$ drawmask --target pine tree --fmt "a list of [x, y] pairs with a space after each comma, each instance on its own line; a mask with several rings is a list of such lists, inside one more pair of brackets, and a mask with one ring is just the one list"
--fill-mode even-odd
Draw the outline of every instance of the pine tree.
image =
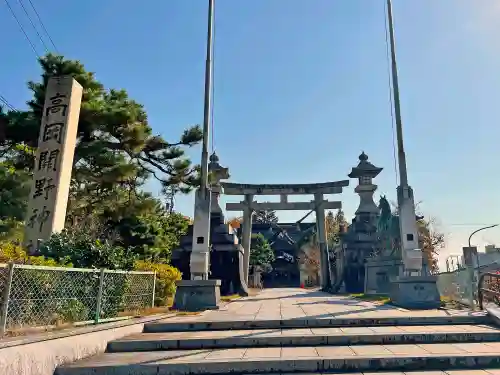
[[328, 211], [325, 220], [326, 233], [327, 237], [327, 242], [330, 248], [336, 244], [340, 241], [340, 232], [342, 226], [347, 226], [347, 222], [345, 218], [344, 214], [342, 210], [338, 210], [335, 214], [331, 211]]
[[153, 133], [142, 105], [130, 98], [125, 90], [106, 89], [95, 77], [94, 73], [88, 72], [79, 61], [65, 59], [61, 56], [49, 54], [39, 60], [42, 70], [41, 79], [37, 82], [29, 81], [28, 86], [34, 96], [28, 103], [28, 111], [1, 111], [0, 116], [3, 126], [0, 142], [0, 155], [9, 167], [13, 167], [18, 173], [30, 173], [34, 164], [34, 155], [37, 145], [45, 96], [45, 89], [50, 76], [70, 75], [75, 78], [84, 88], [79, 120], [71, 186], [69, 211], [79, 216], [84, 216], [100, 206], [102, 202], [119, 200], [124, 191], [134, 192], [150, 178], [158, 180], [165, 189], [172, 186], [185, 193], [198, 184], [198, 166], [192, 166], [182, 147], [189, 147], [198, 143], [202, 137], [200, 126], [193, 126], [184, 131], [179, 141], [169, 142]]
[[252, 236], [250, 256], [250, 265], [255, 266], [259, 266], [265, 269], [269, 269], [272, 263], [275, 259], [275, 254], [269, 243], [266, 239], [263, 234], [260, 233]]

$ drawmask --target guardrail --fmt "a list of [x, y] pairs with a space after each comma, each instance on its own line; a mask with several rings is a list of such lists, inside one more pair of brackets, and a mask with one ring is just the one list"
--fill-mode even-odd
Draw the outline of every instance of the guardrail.
[[155, 290], [155, 272], [120, 271], [89, 269], [38, 266], [8, 263], [0, 265], [0, 336], [10, 331], [14, 333], [29, 328], [43, 328], [56, 326], [66, 323], [97, 323], [130, 314], [153, 306]]
[[498, 306], [500, 306], [500, 273], [495, 273], [490, 272], [481, 274], [478, 285], [478, 296], [479, 308], [484, 309], [485, 304], [489, 303], [493, 303]]

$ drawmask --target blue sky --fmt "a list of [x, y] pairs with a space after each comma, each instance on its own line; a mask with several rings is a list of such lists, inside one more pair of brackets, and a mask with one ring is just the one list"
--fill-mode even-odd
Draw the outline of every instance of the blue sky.
[[[230, 168], [233, 181], [248, 183], [294, 183], [321, 182], [345, 179], [363, 149], [372, 162], [385, 169], [376, 180], [380, 192], [395, 200], [396, 185], [389, 100], [384, 21], [384, 0], [256, 0], [250, 1], [216, 0], [215, 82], [215, 146], [223, 164]], [[436, 218], [447, 237], [447, 247], [441, 256], [459, 252], [469, 233], [480, 225], [500, 222], [498, 149], [500, 110], [498, 103], [500, 83], [500, 48], [496, 40], [500, 30], [500, 4], [494, 0], [394, 0], [394, 8], [403, 118], [410, 181], [423, 214]], [[69, 2], [32, 0], [60, 52], [69, 58], [81, 60], [108, 87], [123, 88], [146, 108], [153, 130], [170, 140], [176, 140], [186, 126], [203, 122], [203, 85], [207, 0], [136, 1], [120, 0]], [[0, 93], [19, 109], [30, 96], [24, 82], [38, 78], [40, 71], [34, 54], [3, 1], [0, 16], [3, 55], [0, 76]], [[44, 51], [17, 0], [9, 0], [41, 55]], [[340, 197], [350, 218], [358, 203], [353, 182]], [[493, 229], [475, 237], [476, 244], [500, 243], [500, 229]], [[177, 198], [176, 207], [187, 214], [192, 214], [192, 196]], [[297, 220], [303, 212], [287, 212], [279, 215], [284, 220]], [[195, 162], [199, 162], [199, 147], [188, 151]]]

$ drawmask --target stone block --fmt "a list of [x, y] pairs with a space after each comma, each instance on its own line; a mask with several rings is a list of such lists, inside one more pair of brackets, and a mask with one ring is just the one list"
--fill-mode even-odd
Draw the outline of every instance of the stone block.
[[220, 290], [221, 280], [181, 280], [176, 282], [177, 288], [174, 301], [173, 309], [181, 311], [193, 311], [214, 310], [219, 309], [220, 301]]
[[399, 273], [399, 271], [403, 264], [401, 259], [394, 257], [379, 257], [368, 259], [366, 263], [365, 276], [365, 287], [364, 294], [389, 294], [391, 287], [391, 280], [395, 278]]
[[439, 308], [441, 304], [439, 292], [437, 286], [437, 278], [434, 276], [406, 276], [398, 278], [391, 283], [391, 291], [390, 296], [393, 304], [399, 307], [410, 309], [434, 309]]

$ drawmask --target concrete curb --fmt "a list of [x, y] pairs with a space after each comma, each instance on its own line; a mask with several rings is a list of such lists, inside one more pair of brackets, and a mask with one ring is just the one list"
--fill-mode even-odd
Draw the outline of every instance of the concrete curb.
[[485, 305], [485, 309], [487, 313], [491, 318], [495, 325], [500, 326], [500, 309], [498, 305], [492, 303]]
[[51, 340], [102, 331], [112, 329], [130, 326], [131, 325], [148, 323], [166, 319], [176, 315], [174, 314], [157, 314], [155, 315], [146, 317], [134, 318], [112, 322], [86, 326], [82, 327], [73, 327], [55, 331], [38, 333], [33, 335], [13, 337], [11, 338], [0, 339], [0, 350], [14, 346], [24, 345]]
[[108, 342], [132, 334], [142, 332], [145, 323], [161, 320], [174, 316], [173, 314], [158, 315], [116, 322], [99, 324], [95, 326], [72, 328], [56, 332], [50, 332], [30, 337], [23, 337], [8, 339], [0, 341], [0, 374], [33, 375], [52, 375], [57, 366], [75, 361], [104, 351]]

